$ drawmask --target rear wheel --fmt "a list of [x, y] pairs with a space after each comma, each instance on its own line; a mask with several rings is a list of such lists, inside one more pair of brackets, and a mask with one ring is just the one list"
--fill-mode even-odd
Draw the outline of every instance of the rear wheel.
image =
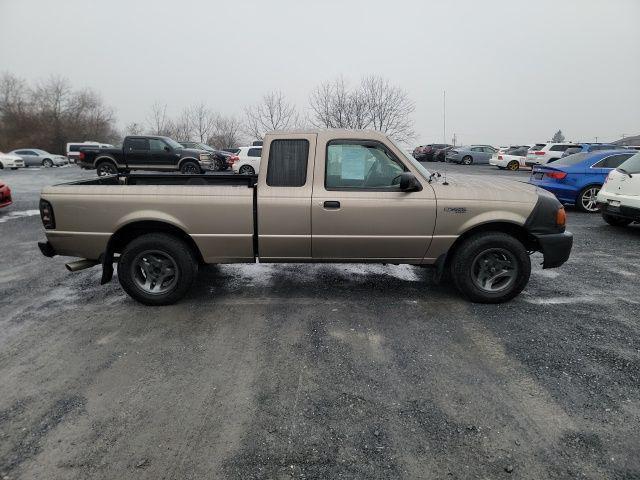
[[103, 176], [115, 175], [118, 173], [116, 165], [110, 161], [102, 161], [97, 164], [96, 169], [97, 175], [102, 177]]
[[182, 174], [185, 174], [194, 175], [202, 173], [200, 167], [196, 162], [192, 161], [185, 161], [181, 166], [180, 170]]
[[606, 214], [607, 213], [602, 213], [602, 216], [606, 223], [613, 226], [619, 227], [623, 227], [628, 226], [631, 222], [632, 224], [632, 220], [614, 216]]
[[239, 174], [250, 175], [254, 175], [255, 173], [255, 171], [253, 167], [249, 165], [243, 165], [239, 170]]
[[525, 287], [529, 279], [531, 268], [530, 259], [525, 248], [520, 241], [511, 235], [500, 232], [488, 232], [475, 235], [465, 240], [455, 251], [450, 265], [452, 278], [456, 287], [465, 297], [474, 302], [485, 303], [501, 303], [509, 300], [518, 295]]
[[463, 157], [461, 163], [464, 165], [471, 165], [473, 162], [473, 160], [471, 156], [468, 155]]
[[161, 233], [150, 233], [137, 238], [126, 246], [118, 262], [118, 279], [123, 289], [135, 300], [146, 305], [166, 305], [174, 303], [185, 295], [197, 275], [198, 263], [190, 247], [182, 240], [172, 235]]
[[54, 166], [53, 161], [50, 159], [44, 159], [42, 163], [43, 167], [45, 167], [50, 168]]
[[577, 209], [583, 212], [588, 213], [596, 213], [600, 211], [600, 207], [597, 203], [597, 196], [601, 186], [596, 185], [592, 185], [584, 188], [579, 194], [577, 198], [576, 205]]
[[518, 171], [520, 166], [518, 161], [512, 160], [514, 161], [509, 162], [507, 166], [507, 169], [511, 171]]

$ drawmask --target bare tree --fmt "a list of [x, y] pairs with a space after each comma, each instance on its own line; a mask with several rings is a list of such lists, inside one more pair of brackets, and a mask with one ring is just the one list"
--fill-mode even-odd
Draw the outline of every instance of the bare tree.
[[147, 120], [148, 126], [148, 130], [151, 135], [163, 135], [169, 136], [172, 134], [173, 126], [171, 121], [167, 115], [167, 105], [156, 102], [152, 105], [150, 114]]
[[74, 91], [67, 79], [60, 77], [51, 77], [30, 89], [25, 81], [9, 74], [4, 74], [0, 79], [0, 148], [5, 149], [15, 148], [27, 144], [56, 152], [64, 152], [66, 142], [90, 139], [107, 142], [119, 137], [114, 127], [115, 120], [113, 111], [104, 104], [101, 98], [95, 91], [88, 89]]
[[200, 103], [189, 108], [186, 113], [193, 136], [200, 142], [206, 142], [212, 134], [214, 130], [217, 118], [216, 114], [204, 104]]
[[217, 149], [230, 148], [234, 148], [240, 146], [242, 139], [242, 122], [234, 117], [217, 116], [212, 134], [207, 139], [207, 143]]
[[127, 124], [124, 130], [124, 136], [131, 135], [142, 135], [144, 132], [144, 127], [140, 123], [134, 122], [130, 122], [132, 123]]
[[415, 107], [403, 90], [390, 84], [387, 80], [376, 76], [364, 77], [357, 89], [350, 90], [342, 77], [330, 82], [326, 82], [317, 87], [310, 95], [309, 102], [311, 109], [311, 121], [315, 126], [329, 128], [365, 129], [371, 128], [388, 134], [395, 139], [402, 141], [413, 138], [414, 134], [411, 116]]
[[246, 133], [255, 139], [262, 139], [264, 135], [267, 131], [289, 129], [298, 127], [300, 123], [300, 118], [294, 105], [286, 101], [282, 92], [276, 91], [264, 95], [261, 102], [252, 106], [245, 108], [246, 125], [245, 126]]

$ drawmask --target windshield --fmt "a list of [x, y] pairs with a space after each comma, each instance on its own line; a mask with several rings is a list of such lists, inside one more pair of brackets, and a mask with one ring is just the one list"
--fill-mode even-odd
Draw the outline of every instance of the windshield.
[[622, 163], [617, 169], [622, 170], [630, 174], [640, 174], [640, 153], [637, 153]]
[[389, 140], [409, 163], [417, 169], [424, 178], [426, 180], [428, 180], [431, 174], [423, 165], [410, 155], [404, 151], [401, 147], [396, 144], [393, 140], [389, 139]]
[[168, 137], [162, 137], [162, 138], [168, 145], [174, 149], [180, 149], [184, 148], [183, 146], [174, 140]]

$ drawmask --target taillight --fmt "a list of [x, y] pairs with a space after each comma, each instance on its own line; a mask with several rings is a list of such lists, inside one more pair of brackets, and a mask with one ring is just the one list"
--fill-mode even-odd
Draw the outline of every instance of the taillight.
[[567, 175], [567, 173], [558, 171], [556, 172], [546, 172], [545, 175], [547, 177], [559, 180], [564, 179]]
[[533, 153], [536, 155], [543, 155], [546, 153], [543, 151], [537, 151]]
[[239, 160], [239, 156], [235, 155], [229, 156], [228, 163], [234, 163]]
[[80, 160], [84, 160], [85, 158], [85, 153], [81, 151], [79, 153], [79, 158]]
[[45, 229], [55, 229], [55, 219], [53, 209], [50, 203], [44, 199], [40, 199], [39, 205], [41, 218], [43, 225]]
[[502, 155], [498, 155], [498, 157], [497, 157], [500, 161], [501, 159], [502, 161], [503, 157]]

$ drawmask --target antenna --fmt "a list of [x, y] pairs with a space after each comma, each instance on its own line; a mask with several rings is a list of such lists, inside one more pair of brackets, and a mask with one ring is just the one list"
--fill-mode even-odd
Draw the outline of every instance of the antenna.
[[[443, 90], [443, 144], [447, 144], [446, 135], [446, 90]], [[447, 161], [445, 153], [444, 164], [445, 162], [443, 173], [444, 180], [442, 185], [449, 185], [447, 181]]]

